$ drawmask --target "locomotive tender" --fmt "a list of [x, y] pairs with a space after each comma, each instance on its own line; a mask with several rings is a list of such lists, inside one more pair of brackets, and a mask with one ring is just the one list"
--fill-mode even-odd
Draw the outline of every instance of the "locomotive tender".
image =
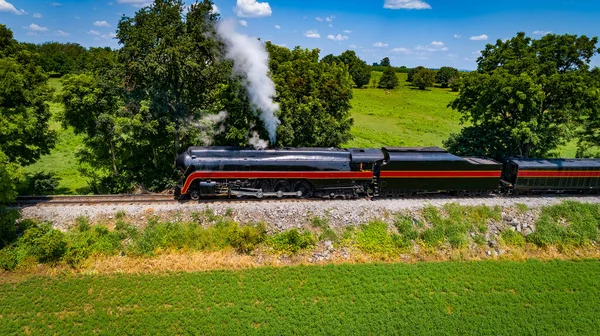
[[183, 185], [176, 188], [175, 198], [197, 200], [203, 197], [253, 197], [257, 198], [274, 197], [323, 198], [396, 197], [427, 193], [447, 193], [455, 195], [485, 195], [493, 193], [518, 194], [549, 192], [565, 192], [596, 193], [600, 186], [600, 159], [507, 159], [503, 164], [486, 158], [464, 157], [453, 155], [438, 147], [386, 147], [379, 149], [291, 148], [260, 150], [238, 147], [191, 147], [176, 159], [176, 166], [184, 175]]

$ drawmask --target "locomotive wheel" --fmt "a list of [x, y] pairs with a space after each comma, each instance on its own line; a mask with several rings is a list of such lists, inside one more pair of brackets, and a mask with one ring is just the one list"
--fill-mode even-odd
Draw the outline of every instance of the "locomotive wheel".
[[295, 185], [294, 190], [296, 192], [302, 192], [302, 194], [301, 198], [308, 198], [312, 197], [313, 193], [312, 187], [311, 186], [308, 182], [302, 181], [300, 182], [299, 182]]
[[[279, 193], [279, 192], [283, 193], [284, 192], [290, 192], [291, 190], [290, 184], [286, 181], [281, 181], [277, 183], [276, 183], [274, 188], [273, 188], [275, 192]], [[283, 197], [283, 195], [278, 195], [279, 198]]]
[[200, 195], [199, 191], [192, 191], [190, 194], [190, 198], [195, 201], [198, 201], [200, 199]]

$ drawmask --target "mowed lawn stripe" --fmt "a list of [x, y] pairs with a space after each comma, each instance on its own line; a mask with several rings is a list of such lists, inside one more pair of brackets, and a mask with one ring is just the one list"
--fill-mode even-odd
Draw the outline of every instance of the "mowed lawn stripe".
[[505, 335], [528, 334], [596, 334], [600, 327], [600, 261], [564, 261], [538, 262], [487, 261], [436, 263], [308, 266], [162, 275], [129, 275], [35, 278], [16, 284], [9, 283], [0, 285], [0, 334], [23, 332], [35, 334], [49, 333], [166, 334], [198, 333], [203, 334], [371, 334], [486, 334]]

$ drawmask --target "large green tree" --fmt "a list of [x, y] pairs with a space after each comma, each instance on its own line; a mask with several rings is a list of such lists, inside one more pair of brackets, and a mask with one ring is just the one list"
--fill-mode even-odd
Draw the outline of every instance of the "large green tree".
[[8, 210], [5, 206], [14, 200], [16, 195], [16, 183], [21, 177], [19, 167], [35, 162], [41, 155], [48, 153], [55, 143], [55, 133], [49, 130], [48, 123], [50, 116], [50, 110], [45, 101], [49, 97], [50, 90], [46, 83], [47, 77], [37, 63], [37, 55], [26, 48], [15, 40], [11, 31], [4, 25], [0, 25], [0, 249], [14, 238], [15, 228], [14, 224], [19, 215], [16, 211]]
[[591, 111], [598, 108], [598, 91], [590, 87], [590, 78], [589, 64], [592, 57], [600, 51], [596, 47], [597, 39], [584, 36], [550, 34], [534, 41], [523, 33], [519, 33], [508, 41], [498, 40], [495, 45], [488, 44], [479, 59], [477, 71], [466, 75], [461, 81], [460, 96], [449, 105], [462, 114], [462, 120], [471, 124], [463, 129], [460, 134], [451, 136], [445, 143], [449, 150], [457, 154], [470, 155], [476, 154], [501, 159], [507, 156], [544, 157], [574, 136], [581, 119], [589, 115]]
[[413, 73], [412, 80], [412, 84], [417, 87], [421, 90], [425, 90], [426, 87], [433, 87], [435, 82], [435, 72], [429, 69], [424, 68], [420, 68]]
[[458, 77], [459, 73], [457, 69], [452, 67], [444, 66], [439, 69], [436, 74], [435, 79], [437, 83], [441, 84], [443, 88], [448, 88], [449, 84]]
[[[279, 103], [280, 109], [278, 116], [281, 122], [277, 131], [277, 145], [295, 147], [337, 147], [351, 139], [350, 131], [353, 121], [350, 117], [350, 105], [353, 84], [347, 68], [344, 63], [335, 61], [330, 64], [319, 60], [319, 49], [310, 50], [297, 47], [292, 50], [267, 42], [266, 47], [270, 55], [271, 76], [276, 86], [277, 96], [275, 100]], [[244, 88], [235, 88], [235, 84], [231, 84], [225, 99], [225, 109], [229, 112], [226, 122], [227, 130], [216, 137], [215, 142], [219, 144], [244, 145], [248, 143], [248, 133], [258, 122], [249, 109]], [[265, 138], [264, 130], [256, 129]]]
[[97, 185], [106, 188], [103, 192], [118, 192], [129, 191], [138, 186], [151, 190], [160, 190], [175, 181], [173, 165], [175, 156], [189, 146], [196, 144], [195, 121], [222, 108], [221, 97], [231, 74], [231, 63], [224, 60], [222, 46], [215, 33], [215, 25], [219, 15], [212, 13], [212, 2], [208, 0], [192, 4], [187, 12], [182, 0], [156, 0], [153, 5], [142, 8], [132, 17], [123, 17], [118, 24], [117, 36], [122, 47], [116, 54], [108, 49], [94, 49], [89, 51], [93, 61], [87, 73], [72, 76], [64, 80], [63, 99], [66, 108], [63, 119], [67, 125], [73, 126], [76, 132], [85, 134], [86, 149], [79, 154], [82, 169]]
[[324, 57], [321, 61], [328, 64], [333, 64], [337, 62], [344, 63], [348, 68], [350, 75], [356, 86], [356, 87], [361, 88], [369, 83], [371, 76], [371, 68], [362, 60], [357, 56], [355, 52], [351, 50], [347, 50], [340, 55], [339, 56], [335, 56], [331, 54]]
[[578, 146], [577, 157], [598, 157], [600, 154], [600, 68], [596, 67], [590, 72], [589, 85], [591, 93], [590, 98], [595, 97], [596, 99], [588, 102], [589, 106], [587, 115], [583, 119], [583, 125]]
[[398, 84], [398, 79], [396, 75], [396, 73], [393, 67], [390, 66], [389, 65], [383, 73], [379, 81], [378, 87], [380, 88], [389, 89], [394, 89]]

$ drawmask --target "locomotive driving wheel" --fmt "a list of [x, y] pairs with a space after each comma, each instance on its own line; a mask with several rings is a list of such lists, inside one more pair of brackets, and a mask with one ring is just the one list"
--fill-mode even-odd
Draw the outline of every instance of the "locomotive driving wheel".
[[312, 187], [308, 182], [304, 181], [301, 181], [295, 184], [294, 191], [297, 192], [301, 192], [301, 198], [309, 198], [313, 196], [313, 191]]
[[291, 191], [291, 188], [289, 182], [285, 181], [278, 181], [275, 185], [273, 189], [278, 194], [277, 197], [281, 198], [283, 197], [283, 193], [286, 193]]

